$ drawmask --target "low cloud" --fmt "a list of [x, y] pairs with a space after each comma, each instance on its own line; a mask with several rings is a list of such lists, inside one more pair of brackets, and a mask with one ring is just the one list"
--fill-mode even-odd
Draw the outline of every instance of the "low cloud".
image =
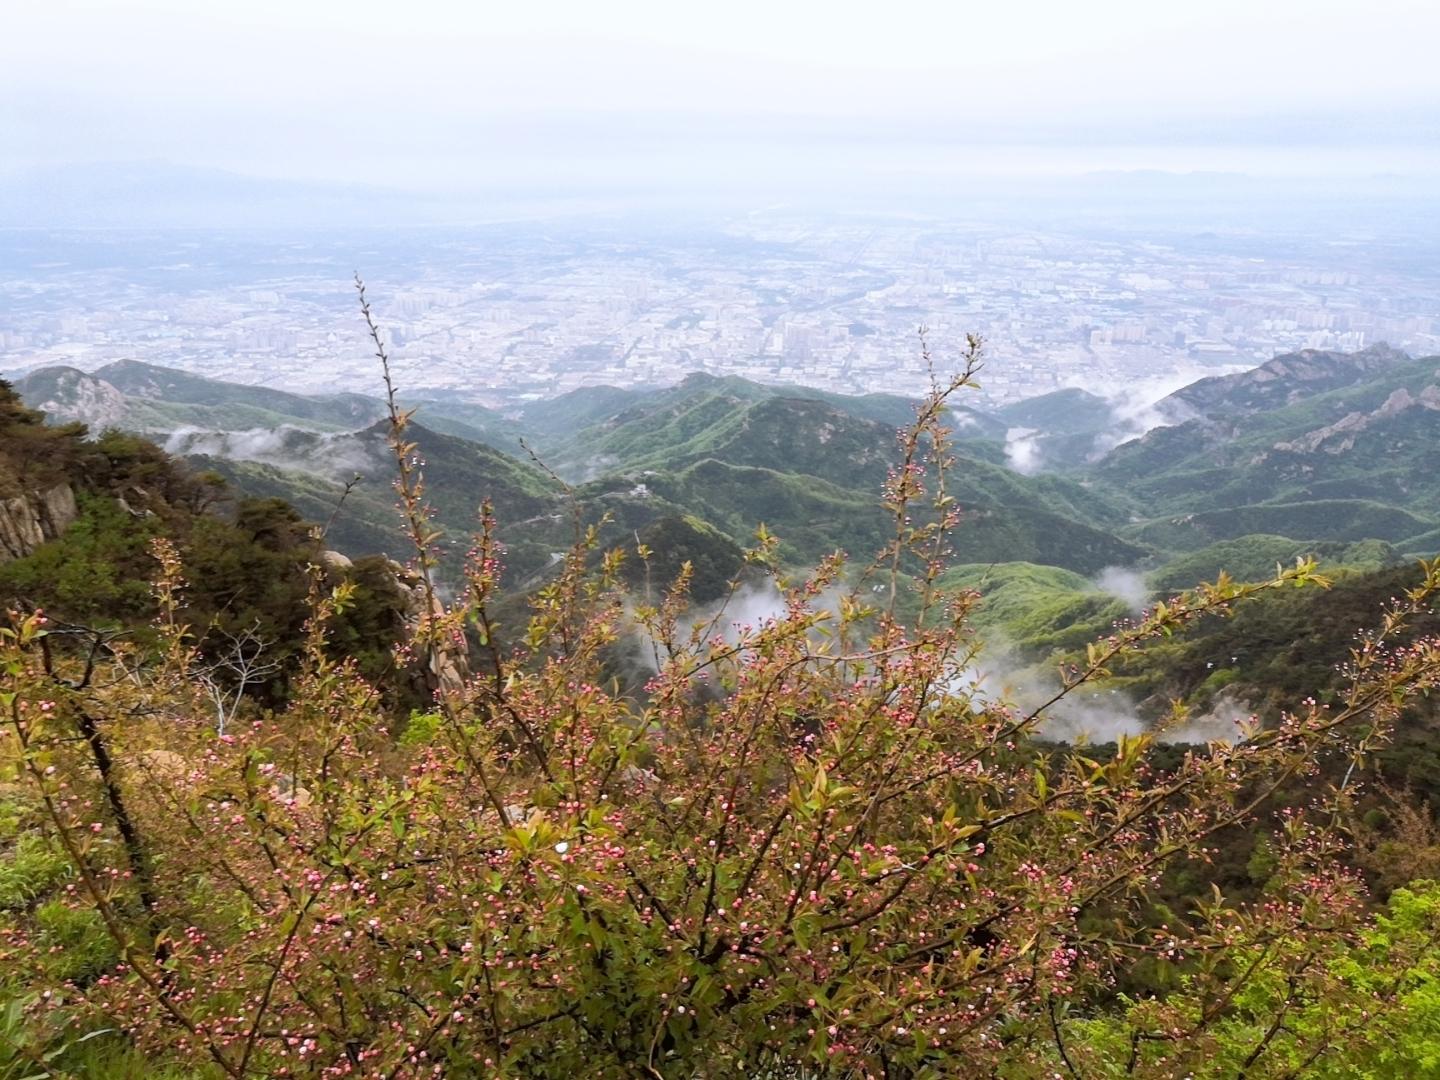
[[1105, 398], [1111, 409], [1111, 423], [1109, 429], [1096, 435], [1093, 450], [1094, 456], [1100, 456], [1122, 443], [1142, 436], [1155, 428], [1174, 425], [1188, 419], [1174, 404], [1164, 400], [1177, 391], [1203, 378], [1233, 374], [1248, 370], [1253, 366], [1240, 364], [1217, 367], [1185, 367], [1166, 374], [1123, 386], [1082, 387]]
[[1148, 607], [1151, 592], [1143, 574], [1135, 570], [1118, 566], [1112, 566], [1103, 569], [1093, 580], [1093, 585], [1101, 591], [1115, 597], [1125, 603], [1132, 613], [1139, 614]]
[[1255, 719], [1254, 713], [1232, 687], [1221, 691], [1206, 712], [1190, 718], [1184, 723], [1166, 732], [1166, 741], [1179, 743], [1234, 742], [1242, 731], [1252, 725]]
[[203, 455], [230, 460], [267, 464], [291, 471], [306, 472], [332, 480], [347, 480], [357, 474], [368, 475], [387, 466], [354, 433], [317, 433], [287, 424], [273, 429], [262, 428], [234, 431], [214, 431], [183, 427], [170, 434], [165, 445], [166, 452], [176, 456]]
[[[1040, 737], [1062, 743], [1105, 743], [1155, 730], [1152, 722], [1144, 718], [1136, 700], [1123, 690], [1081, 686], [1046, 709], [1035, 731]], [[1023, 664], [1001, 638], [992, 638], [975, 661], [949, 679], [950, 692], [966, 697], [976, 709], [1012, 709], [1024, 716], [1053, 698], [1060, 687], [1051, 676]], [[680, 621], [682, 635], [697, 622], [709, 627], [711, 639], [717, 636], [732, 644], [786, 614], [784, 598], [773, 582], [743, 586], [730, 600], [693, 609]], [[1177, 727], [1156, 732], [1161, 743], [1198, 743], [1235, 740], [1240, 723], [1249, 718], [1242, 703], [1219, 699], [1211, 710]], [[637, 624], [634, 631], [632, 656], [641, 672], [654, 675], [664, 650]], [[1116, 567], [1108, 591], [1139, 604], [1144, 583], [1135, 571]], [[839, 590], [830, 590], [810, 602], [811, 610], [834, 610]]]
[[1034, 429], [1019, 427], [1007, 429], [1005, 444], [1005, 454], [1007, 463], [1011, 469], [1023, 475], [1032, 475], [1040, 470], [1043, 463], [1041, 451], [1037, 439], [1041, 433]]
[[[1144, 717], [1135, 699], [1123, 690], [1094, 686], [1079, 686], [1045, 709], [1035, 729], [1039, 737], [1057, 742], [1098, 744], [1116, 741], [1121, 735], [1134, 736], [1153, 731], [1160, 743], [1186, 744], [1235, 741], [1240, 724], [1250, 718], [1242, 704], [1218, 700], [1209, 712], [1192, 718], [1179, 727], [1157, 729], [1154, 723]], [[978, 708], [1010, 708], [1022, 716], [1036, 710], [1056, 696], [1060, 688], [1054, 678], [1021, 664], [1009, 648], [991, 641], [980, 659], [951, 680], [952, 691], [968, 696]]]
[[[733, 595], [709, 604], [690, 608], [679, 621], [676, 632], [683, 638], [688, 638], [691, 628], [698, 624], [707, 630], [707, 640], [719, 637], [732, 645], [785, 614], [784, 598], [774, 583], [768, 579], [758, 583], [742, 585]], [[627, 613], [633, 625], [634, 647], [632, 657], [647, 674], [656, 674], [664, 654], [663, 646], [634, 618], [633, 606]], [[810, 605], [814, 609], [834, 609], [824, 603], [823, 595]]]

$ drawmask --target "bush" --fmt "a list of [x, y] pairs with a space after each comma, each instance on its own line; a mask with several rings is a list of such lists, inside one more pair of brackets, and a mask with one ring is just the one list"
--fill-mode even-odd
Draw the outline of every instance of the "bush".
[[18, 837], [13, 850], [0, 856], [0, 911], [14, 911], [28, 908], [71, 875], [71, 866], [62, 853], [42, 834], [28, 833]]

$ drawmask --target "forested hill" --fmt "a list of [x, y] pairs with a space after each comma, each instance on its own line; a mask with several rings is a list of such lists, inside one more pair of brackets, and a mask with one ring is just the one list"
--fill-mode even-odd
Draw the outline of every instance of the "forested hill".
[[1221, 419], [1276, 409], [1333, 391], [1383, 378], [1411, 361], [1406, 354], [1382, 344], [1351, 354], [1316, 349], [1278, 356], [1247, 372], [1201, 379], [1169, 395], [1158, 404], [1161, 411], [1180, 421], [1193, 415]]
[[[1102, 438], [1117, 425], [1107, 398], [1069, 389], [986, 414], [961, 398], [949, 413], [959, 455], [950, 480], [967, 520], [958, 540], [964, 563], [1027, 561], [1091, 574], [1118, 564], [1173, 581], [1164, 564], [1217, 544], [1247, 563], [1247, 546], [1268, 552], [1276, 536], [1298, 548], [1376, 541], [1395, 557], [1426, 554], [1440, 545], [1440, 507], [1433, 483], [1440, 383], [1434, 358], [1416, 360], [1380, 346], [1357, 354], [1306, 352], [1277, 358], [1248, 373], [1200, 380], [1159, 403], [1154, 412], [1169, 423], [1104, 452]], [[696, 374], [667, 389], [585, 389], [503, 414], [458, 398], [413, 402], [436, 513], [456, 558], [466, 546], [480, 498], [493, 500], [510, 549], [508, 581], [532, 581], [564, 541], [563, 491], [519, 446], [522, 436], [549, 468], [570, 482], [590, 516], [611, 515], [611, 540], [663, 520], [697, 519], [741, 547], [761, 522], [781, 537], [785, 560], [805, 566], [838, 547], [861, 559], [886, 539], [877, 491], [895, 455], [894, 431], [913, 414], [913, 402], [884, 394], [853, 398]], [[380, 400], [354, 394], [308, 396], [221, 382], [128, 360], [86, 374], [68, 368], [34, 371], [18, 384], [27, 401], [55, 417], [146, 432], [176, 453], [225, 475], [239, 490], [287, 500], [312, 519], [328, 518], [346, 482], [361, 477], [332, 526], [332, 541], [351, 556], [397, 549]], [[1005, 439], [1016, 431], [1033, 432], [1041, 469], [1010, 470]]]

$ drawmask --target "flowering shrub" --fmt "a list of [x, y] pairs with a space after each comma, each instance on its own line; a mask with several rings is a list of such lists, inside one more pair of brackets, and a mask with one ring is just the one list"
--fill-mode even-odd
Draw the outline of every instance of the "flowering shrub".
[[[434, 542], [404, 414], [391, 407], [398, 492], [431, 605], [401, 656], [434, 674], [435, 706], [397, 740], [380, 712], [378, 690], [325, 648], [327, 626], [349, 597], [315, 572], [302, 675], [284, 712], [238, 718], [219, 736], [192, 667], [178, 560], [160, 541], [156, 647], [68, 652], [49, 639], [43, 614], [17, 615], [0, 635], [6, 758], [18, 771], [17, 797], [65, 871], [56, 902], [98, 940], [61, 971], [32, 962], [45, 932], [34, 919], [16, 921], [0, 952], [4, 983], [34, 992], [27, 1014], [36, 1031], [118, 1030], [151, 1061], [206, 1076], [853, 1077], [1117, 1075], [1290, 1074], [1379, 1038], [1397, 999], [1389, 967], [1409, 969], [1418, 952], [1362, 948], [1371, 929], [1363, 884], [1347, 866], [1338, 816], [1347, 792], [1320, 785], [1270, 842], [1267, 894], [1248, 905], [1216, 895], [1159, 916], [1162, 875], [1172, 862], [1203, 862], [1217, 832], [1253, 822], [1282, 785], [1313, 781], [1325, 757], [1361, 755], [1382, 742], [1398, 711], [1440, 676], [1440, 648], [1405, 631], [1440, 586], [1435, 566], [1353, 653], [1349, 693], [1333, 707], [1301, 702], [1276, 728], [1190, 754], [1165, 773], [1148, 764], [1152, 735], [1122, 739], [1109, 760], [1035, 745], [1042, 716], [975, 699], [965, 686], [978, 648], [966, 626], [974, 596], [937, 589], [950, 531], [964, 522], [946, 491], [945, 403], [977, 370], [978, 341], [964, 370], [925, 399], [885, 494], [896, 538], [874, 563], [845, 579], [838, 555], [794, 583], [779, 576], [764, 529], [749, 561], [775, 574], [784, 612], [736, 633], [686, 621], [685, 572], [660, 602], [634, 610], [617, 587], [623, 562], [648, 552], [596, 552], [595, 530], [582, 527], [556, 575], [533, 594], [525, 625], [497, 626], [495, 596], [501, 554], [483, 521], [460, 598], [443, 604], [429, 578]], [[1222, 580], [1154, 607], [1067, 670], [1057, 700], [1151, 642], [1266, 591], [1318, 583], [1304, 562], [1253, 586]], [[655, 673], [640, 692], [619, 685], [607, 661], [638, 624], [651, 647]], [[1141, 996], [1120, 994], [1140, 970], [1172, 973]], [[1350, 1004], [1323, 1024], [1313, 1004], [1333, 996]], [[1366, 956], [1367, 978], [1346, 975], [1356, 955]]]

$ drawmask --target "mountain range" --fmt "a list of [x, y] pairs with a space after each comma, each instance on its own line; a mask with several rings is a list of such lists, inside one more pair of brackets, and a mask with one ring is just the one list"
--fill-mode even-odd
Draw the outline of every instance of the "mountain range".
[[[1172, 700], [1185, 700], [1198, 714], [1195, 738], [1229, 730], [1230, 717], [1280, 700], [1299, 674], [1323, 695], [1374, 598], [1414, 575], [1404, 564], [1439, 550], [1440, 357], [1415, 359], [1382, 347], [1355, 354], [1304, 352], [1275, 358], [1252, 371], [1195, 382], [1146, 408], [1150, 431], [1109, 446], [1136, 416], [1102, 395], [1074, 387], [990, 411], [969, 406], [951, 412], [954, 458], [945, 483], [962, 511], [943, 587], [980, 594], [971, 622], [987, 645], [993, 691], [1048, 696], [1054, 670], [1151, 602], [1225, 573], [1250, 581], [1310, 555], [1338, 582], [1332, 598], [1266, 599], [1244, 618], [1245, 638], [1205, 621], [1185, 643], [1168, 644], [1061, 720], [1104, 739], [1167, 714]], [[853, 397], [697, 374], [665, 388], [591, 388], [501, 412], [456, 396], [404, 402], [440, 538], [441, 579], [454, 580], [469, 549], [482, 499], [493, 506], [504, 551], [502, 584], [516, 600], [540, 586], [574, 537], [574, 512], [599, 525], [601, 546], [649, 547], [649, 561], [628, 560], [621, 577], [637, 594], [665, 586], [689, 563], [692, 601], [709, 605], [745, 575], [743, 555], [762, 522], [779, 540], [779, 559], [798, 572], [840, 548], [861, 566], [894, 534], [879, 491], [898, 454], [896, 430], [912, 418], [915, 402], [889, 394]], [[254, 520], [328, 522], [324, 545], [357, 561], [379, 615], [361, 619], [371, 664], [384, 663], [378, 643], [395, 623], [397, 567], [410, 553], [397, 518], [385, 402], [362, 394], [305, 395], [214, 380], [133, 360], [87, 371], [45, 368], [16, 381], [15, 391], [67, 431], [112, 429], [85, 458], [91, 471], [113, 450], [188, 462], [204, 493], [212, 483]], [[80, 505], [23, 496], [49, 474], [16, 451], [10, 561], [0, 551], [0, 583], [39, 582], [69, 561], [144, 563], [143, 543], [124, 539], [155, 493], [123, 477], [79, 486]], [[1017, 431], [1038, 450], [1025, 471], [1013, 469]], [[70, 602], [96, 603], [93, 587], [76, 582]], [[137, 432], [169, 451], [145, 450], [116, 428]], [[107, 588], [134, 606], [145, 598], [124, 592], [123, 573]], [[1299, 651], [1284, 644], [1299, 634], [1309, 644]]]
[[[482, 497], [494, 502], [517, 579], [536, 573], [563, 544], [561, 476], [588, 507], [609, 513], [616, 537], [662, 519], [691, 516], [708, 523], [735, 544], [747, 545], [762, 521], [782, 538], [784, 556], [794, 564], [809, 564], [838, 547], [863, 560], [884, 542], [889, 528], [878, 493], [896, 451], [895, 431], [913, 416], [914, 402], [891, 395], [846, 396], [696, 375], [663, 389], [580, 391], [506, 415], [458, 401], [417, 401], [412, 433], [426, 462], [426, 479], [439, 521], [460, 551]], [[15, 384], [25, 401], [57, 418], [141, 431], [202, 467], [218, 471], [244, 492], [285, 498], [315, 520], [328, 520], [346, 481], [361, 478], [332, 527], [332, 543], [354, 554], [398, 546], [381, 401], [352, 394], [307, 396], [207, 379], [128, 360], [88, 373], [52, 367], [30, 373]], [[1090, 573], [1146, 554], [1112, 532], [1128, 518], [1124, 504], [1066, 477], [1023, 477], [1000, 465], [1004, 423], [971, 408], [956, 413], [956, 427], [967, 437], [951, 483], [967, 508], [966, 555], [971, 561], [1029, 559]], [[521, 435], [547, 464], [540, 469], [520, 450]]]
[[1185, 550], [1255, 532], [1276, 533], [1297, 539], [1338, 540], [1382, 539], [1414, 555], [1432, 554], [1440, 522], [1440, 492], [1433, 480], [1440, 462], [1440, 358], [1411, 359], [1393, 350], [1378, 348], [1351, 355], [1309, 352], [1276, 358], [1252, 372], [1195, 384], [1160, 402], [1158, 408], [1189, 417], [1115, 448], [1090, 470], [1096, 481], [1126, 492], [1148, 508], [1150, 520], [1133, 534], [1137, 539], [1174, 550]]
[[[965, 564], [1028, 563], [1090, 576], [1114, 565], [1149, 573], [1156, 587], [1176, 587], [1184, 574], [1227, 559], [1251, 569], [1279, 552], [1314, 551], [1371, 565], [1440, 548], [1440, 489], [1431, 481], [1440, 463], [1440, 358], [1413, 359], [1380, 345], [1356, 354], [1308, 351], [1275, 358], [1252, 371], [1200, 380], [1155, 403], [1149, 413], [1161, 423], [1137, 438], [1106, 449], [1102, 437], [1117, 427], [1112, 403], [1098, 394], [1074, 387], [988, 412], [968, 405], [952, 413], [957, 458], [948, 482], [964, 513], [955, 554]], [[914, 402], [895, 395], [847, 396], [696, 374], [666, 388], [589, 388], [503, 413], [457, 398], [408, 401], [432, 502], [456, 558], [464, 550], [482, 497], [495, 505], [514, 583], [541, 573], [565, 542], [570, 494], [593, 516], [608, 515], [607, 538], [617, 541], [661, 522], [695, 521], [728, 544], [745, 547], [761, 522], [782, 539], [781, 555], [794, 566], [808, 565], [838, 547], [862, 561], [884, 542], [889, 528], [878, 491], [896, 454], [895, 432], [913, 416]], [[250, 494], [284, 498], [313, 520], [333, 520], [331, 543], [350, 554], [401, 548], [394, 515], [383, 401], [360, 394], [303, 395], [210, 379], [135, 361], [118, 361], [88, 374], [72, 368], [41, 368], [15, 383], [25, 402], [57, 419], [142, 432]], [[1018, 429], [1041, 441], [1040, 471], [1008, 468], [1007, 443]], [[1063, 470], [1042, 467], [1057, 448], [1065, 448]], [[361, 477], [338, 514], [334, 511], [344, 484]]]

